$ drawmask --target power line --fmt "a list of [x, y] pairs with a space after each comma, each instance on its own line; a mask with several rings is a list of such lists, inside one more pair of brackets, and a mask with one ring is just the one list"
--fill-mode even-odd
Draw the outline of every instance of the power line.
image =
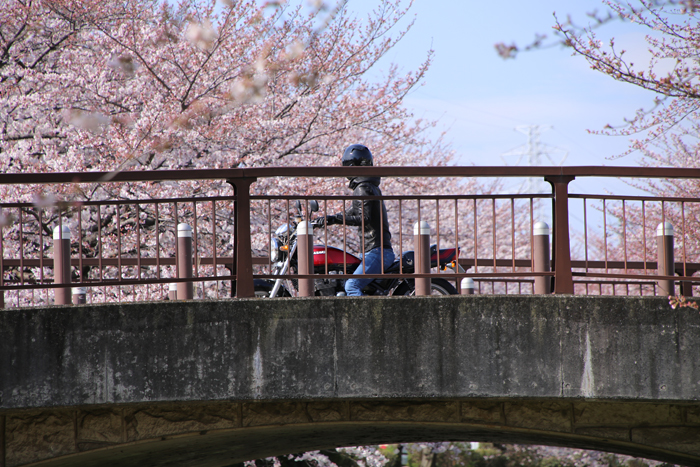
[[[562, 165], [568, 156], [568, 151], [561, 148], [545, 144], [541, 142], [540, 137], [541, 132], [554, 128], [550, 125], [520, 125], [515, 127], [515, 130], [527, 136], [527, 142], [501, 155], [501, 157], [505, 165], [510, 165], [506, 162], [505, 157], [512, 156], [519, 156], [514, 166], [522, 165], [523, 158], [527, 156], [526, 163], [527, 166], [541, 166], [546, 158], [551, 165]], [[534, 178], [528, 178], [525, 182], [528, 193], [542, 192], [542, 181]], [[557, 162], [553, 159], [557, 154], [562, 155], [561, 159]]]
[[[527, 142], [520, 146], [501, 155], [505, 165], [508, 165], [504, 158], [510, 156], [518, 156], [517, 162], [513, 165], [522, 165], [523, 158], [527, 156], [526, 165], [531, 166], [541, 166], [544, 160], [548, 160], [551, 165], [562, 165], [569, 153], [564, 149], [545, 144], [541, 142], [540, 137], [541, 132], [552, 129], [552, 125], [523, 125], [515, 127], [515, 130], [527, 136]], [[519, 186], [518, 191], [532, 194], [537, 193], [546, 193], [550, 191], [552, 187], [547, 186], [543, 180], [533, 177], [529, 177]], [[536, 219], [542, 219], [542, 201], [538, 199], [534, 204], [534, 212], [533, 214]], [[556, 156], [558, 154], [564, 154], [559, 161], [556, 163], [552, 156]]]

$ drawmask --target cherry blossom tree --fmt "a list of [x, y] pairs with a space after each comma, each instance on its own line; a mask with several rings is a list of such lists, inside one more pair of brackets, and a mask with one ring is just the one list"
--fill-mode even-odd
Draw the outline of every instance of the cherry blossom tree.
[[[698, 18], [700, 3], [694, 0], [603, 0], [602, 9], [588, 14], [587, 25], [583, 26], [570, 16], [555, 16], [554, 34], [536, 34], [533, 42], [523, 45], [496, 43], [496, 51], [504, 58], [513, 58], [520, 52], [561, 45], [588, 61], [592, 69], [601, 72], [613, 79], [650, 91], [649, 105], [644, 106], [630, 117], [619, 116], [621, 124], [608, 124], [605, 128], [589, 130], [593, 133], [604, 135], [619, 135], [631, 138], [630, 148], [618, 157], [641, 155], [636, 162], [643, 166], [698, 167], [700, 163], [700, 121], [699, 117], [700, 87], [697, 51], [700, 38], [700, 25]], [[614, 201], [596, 206], [607, 218], [604, 235], [589, 235], [578, 243], [587, 245], [587, 257], [596, 259], [624, 257], [631, 261], [656, 261], [656, 229], [661, 222], [669, 222], [676, 228], [675, 261], [700, 262], [700, 239], [698, 235], [698, 203], [691, 199], [698, 199], [700, 184], [695, 180], [642, 180], [630, 184], [654, 197], [679, 198], [675, 200]], [[599, 39], [599, 29], [614, 21], [628, 22], [643, 30], [650, 58], [649, 63], [634, 63], [613, 38], [606, 42]], [[693, 271], [685, 270], [680, 274], [691, 275]], [[622, 273], [626, 271], [607, 271]]]
[[[524, 46], [497, 44], [495, 49], [506, 58], [513, 58], [518, 51], [535, 49], [549, 45], [562, 45], [589, 62], [591, 68], [614, 79], [652, 92], [652, 107], [643, 108], [621, 125], [608, 125], [603, 129], [593, 133], [634, 136], [630, 150], [625, 155], [640, 149], [647, 164], [685, 166], [693, 162], [687, 157], [697, 135], [698, 104], [700, 95], [699, 67], [695, 51], [700, 40], [700, 28], [698, 22], [700, 3], [693, 0], [638, 0], [631, 2], [604, 0], [605, 11], [589, 13], [590, 24], [582, 28], [569, 16], [562, 20], [555, 15], [554, 36], [549, 38], [542, 34], [531, 44]], [[625, 56], [626, 51], [617, 46], [614, 38], [605, 43], [598, 38], [597, 29], [613, 20], [618, 20], [637, 25], [646, 32], [645, 38], [650, 56], [649, 63], [633, 63]], [[670, 150], [665, 156], [653, 150], [658, 147]]]
[[[650, 63], [633, 64], [612, 38], [606, 45], [599, 39], [592, 27], [578, 30], [569, 23], [561, 21], [556, 22], [555, 29], [574, 53], [586, 59], [594, 70], [601, 72], [616, 80], [650, 91], [653, 96], [653, 106], [639, 110], [622, 125], [609, 125], [596, 133], [632, 137], [631, 147], [622, 157], [636, 151], [641, 155], [639, 163], [644, 166], [699, 167], [700, 146], [698, 139], [700, 132], [700, 69], [696, 53], [700, 39], [700, 27], [697, 2], [656, 2], [648, 0], [640, 0], [633, 4], [606, 2], [612, 16], [638, 25], [647, 31], [645, 38], [650, 55]], [[655, 261], [656, 249], [656, 226], [662, 222], [672, 222], [676, 232], [676, 260], [694, 262], [700, 260], [700, 239], [697, 235], [699, 210], [696, 202], [667, 201], [663, 202], [610, 203], [606, 209], [615, 221], [611, 223], [611, 238], [599, 239], [600, 253], [623, 253], [630, 259]], [[657, 197], [698, 198], [700, 186], [696, 180], [644, 180], [633, 185]], [[682, 275], [691, 275], [692, 271], [684, 271]]]
[[[443, 139], [430, 138], [425, 131], [435, 123], [415, 119], [401, 101], [423, 79], [430, 62], [430, 51], [419, 69], [404, 74], [394, 65], [379, 77], [368, 74], [406, 32], [395, 27], [411, 5], [400, 0], [380, 0], [375, 11], [362, 21], [351, 14], [344, 2], [333, 9], [304, 10], [300, 5], [262, 6], [254, 0], [228, 1], [224, 5], [198, 0], [185, 0], [176, 5], [158, 0], [84, 2], [75, 0], [12, 2], [0, 14], [1, 55], [0, 80], [2, 126], [0, 130], [0, 168], [5, 172], [107, 171], [311, 165], [337, 165], [339, 155], [349, 143], [362, 142], [371, 148], [379, 165], [450, 165], [453, 154]], [[48, 236], [67, 205], [109, 199], [173, 198], [230, 194], [230, 187], [221, 182], [155, 183], [146, 184], [106, 183], [76, 186], [0, 187], [1, 199], [36, 203], [24, 218], [42, 221], [35, 231], [25, 227], [23, 250], [43, 254], [40, 230]], [[83, 244], [74, 244], [88, 255], [113, 254], [122, 242], [124, 251], [137, 251], [140, 238], [152, 253], [174, 243], [174, 211], [164, 208], [158, 213], [135, 206], [80, 209], [84, 220], [104, 226], [84, 236]], [[470, 180], [460, 182], [394, 178], [383, 180], [383, 194], [488, 193], [496, 189]], [[343, 182], [325, 179], [281, 183], [277, 180], [260, 180], [253, 185], [253, 194], [290, 195], [347, 194]], [[253, 218], [254, 247], [263, 253], [269, 235], [263, 210], [255, 210]], [[218, 254], [230, 254], [231, 220], [223, 217], [217, 231], [227, 245]], [[458, 234], [467, 239], [473, 222], [464, 217]], [[403, 213], [408, 227], [418, 214], [407, 204]], [[202, 225], [213, 224], [212, 213], [200, 210]], [[479, 248], [486, 248], [497, 237], [485, 233]], [[78, 229], [75, 208], [65, 222]], [[193, 216], [197, 209], [190, 205], [179, 219]], [[136, 234], [140, 225], [149, 227], [149, 236]], [[284, 206], [264, 214], [284, 216]], [[457, 223], [446, 218], [443, 234]], [[212, 238], [211, 231], [198, 232], [203, 239]], [[198, 245], [211, 250], [204, 239]]]
[[[621, 0], [601, 0], [602, 9], [595, 8], [585, 14], [585, 26], [581, 24], [580, 19], [568, 14], [561, 22], [568, 31], [572, 31], [578, 34], [584, 34], [588, 31], [594, 31], [616, 21], [627, 21], [638, 9], [638, 5], [633, 2], [628, 2]], [[556, 26], [551, 34], [536, 31], [532, 40], [524, 44], [517, 45], [514, 41], [509, 44], [502, 42], [494, 44], [497, 53], [504, 59], [513, 59], [522, 52], [526, 52], [559, 46], [565, 47], [569, 45], [565, 37]], [[676, 6], [683, 12], [696, 9], [699, 3], [694, 0], [647, 0], [646, 4], [655, 7]]]
[[127, 2], [13, 2], [2, 13], [3, 60], [1, 64], [3, 101], [2, 162], [4, 172], [83, 170], [121, 170], [175, 168], [208, 168], [246, 166], [336, 164], [338, 152], [350, 141], [362, 140], [382, 154], [386, 163], [405, 163], [431, 151], [432, 159], [446, 158], [445, 148], [428, 141], [422, 131], [431, 124], [413, 120], [400, 101], [423, 77], [431, 57], [417, 70], [402, 76], [394, 66], [377, 82], [366, 79], [366, 74], [406, 31], [390, 37], [395, 24], [406, 12], [399, 0], [385, 0], [363, 26], [341, 5], [321, 31], [317, 26], [319, 12], [304, 15], [300, 7], [263, 8], [254, 1], [229, 2], [220, 12], [213, 3], [186, 1], [176, 7], [156, 0], [131, 0]]
[[245, 462], [238, 465], [237, 467], [382, 467], [386, 465], [388, 460], [380, 451], [376, 446], [366, 446], [362, 447], [348, 447], [333, 449], [327, 449], [283, 456], [274, 457]]
[[[574, 53], [585, 58], [593, 70], [599, 71], [618, 81], [634, 85], [655, 94], [654, 107], [649, 110], [640, 110], [621, 127], [615, 128], [610, 125], [606, 127], [608, 133], [627, 135], [643, 133], [644, 137], [633, 141], [632, 149], [641, 149], [655, 143], [669, 144], [663, 137], [674, 133], [678, 136], [689, 131], [694, 134], [694, 123], [697, 119], [700, 82], [697, 78], [699, 70], [695, 50], [700, 39], [696, 7], [692, 2], [681, 6], [664, 4], [658, 5], [648, 0], [639, 0], [639, 7], [624, 6], [616, 3], [608, 3], [609, 7], [617, 16], [647, 29], [646, 40], [651, 57], [648, 64], [635, 65], [625, 57], [625, 50], [617, 48], [612, 38], [607, 45], [600, 41], [592, 29], [585, 29], [583, 33], [578, 33], [563, 22], [557, 22], [555, 29], [561, 33], [567, 46], [571, 47]], [[671, 70], [664, 72], [657, 71], [660, 62], [671, 63]], [[648, 152], [647, 156], [660, 162], [667, 162]]]
[[[406, 11], [400, 1], [384, 1], [365, 23], [357, 22], [342, 5], [326, 19], [319, 10], [304, 14], [300, 7], [265, 8], [252, 1], [231, 2], [218, 9], [215, 3], [188, 1], [175, 6], [154, 0], [137, 0], [125, 2], [29, 2], [11, 1], [0, 19], [2, 45], [0, 114], [4, 123], [0, 135], [1, 164], [3, 172], [109, 171], [172, 168], [205, 168], [276, 165], [334, 165], [342, 146], [360, 140], [370, 144], [387, 164], [405, 164], [409, 159], [448, 160], [450, 155], [443, 143], [430, 141], [421, 133], [430, 124], [412, 120], [409, 112], [401, 106], [401, 98], [423, 78], [430, 57], [418, 71], [401, 76], [395, 66], [379, 81], [367, 79], [365, 75], [402, 35], [391, 38], [393, 27]], [[226, 193], [231, 188], [217, 183], [103, 184], [87, 187], [2, 187], [2, 199], [17, 201], [45, 200], [37, 204], [49, 207], [62, 199], [82, 201], [101, 199], [175, 197]], [[291, 193], [289, 188], [262, 181], [254, 185], [258, 193]], [[55, 211], [43, 217], [45, 234], [56, 221]], [[319, 29], [318, 20], [328, 20], [328, 24]], [[114, 219], [114, 211], [103, 215]]]
[[[643, 107], [621, 124], [613, 124], [591, 132], [603, 135], [620, 135], [632, 138], [630, 148], [618, 157], [629, 156], [634, 153], [641, 155], [637, 163], [644, 166], [696, 167], [700, 166], [700, 86], [697, 50], [700, 43], [699, 2], [692, 0], [639, 0], [632, 2], [609, 0], [603, 2], [604, 11], [589, 13], [590, 25], [581, 28], [571, 17], [556, 18], [553, 38], [539, 34], [532, 43], [525, 46], [497, 44], [497, 52], [505, 58], [513, 58], [518, 52], [554, 45], [562, 45], [589, 62], [591, 68], [619, 81], [650, 91], [650, 105]], [[655, 197], [678, 198], [674, 200], [613, 201], [597, 207], [607, 216], [606, 236], [589, 237], [589, 253], [598, 258], [626, 257], [630, 260], [656, 261], [656, 227], [663, 222], [669, 222], [675, 227], [675, 261], [700, 262], [700, 239], [697, 234], [699, 206], [697, 202], [700, 184], [695, 180], [642, 180], [631, 184]], [[598, 28], [618, 19], [636, 25], [646, 33], [645, 39], [650, 57], [649, 63], [633, 63], [613, 38], [606, 43], [598, 38]], [[681, 275], [692, 275], [693, 271], [685, 270]]]

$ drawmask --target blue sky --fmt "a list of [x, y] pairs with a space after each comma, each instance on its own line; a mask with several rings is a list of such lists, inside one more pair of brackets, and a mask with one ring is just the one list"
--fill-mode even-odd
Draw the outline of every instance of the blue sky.
[[[551, 34], [555, 11], [562, 18], [570, 14], [581, 23], [587, 23], [585, 12], [605, 9], [599, 0], [561, 1], [552, 0], [487, 2], [468, 0], [415, 0], [409, 16], [416, 21], [410, 32], [379, 67], [385, 69], [390, 61], [407, 71], [416, 68], [432, 47], [435, 53], [434, 61], [423, 86], [413, 92], [404, 103], [419, 117], [439, 120], [438, 131], [445, 131], [458, 156], [457, 164], [498, 165], [516, 165], [519, 157], [502, 155], [526, 143], [527, 137], [514, 129], [520, 125], [552, 125], [551, 129], [541, 132], [541, 142], [552, 147], [552, 162], [544, 157], [541, 165], [558, 165], [566, 153], [565, 165], [635, 165], [639, 155], [633, 154], [617, 160], [609, 159], [628, 148], [628, 138], [590, 135], [588, 129], [598, 130], [607, 124], [620, 124], [640, 107], [649, 107], [653, 99], [652, 94], [613, 80], [589, 69], [587, 62], [561, 47], [523, 53], [513, 60], [504, 60], [495, 53], [494, 44], [500, 42], [526, 44], [538, 33]], [[614, 36], [640, 64], [645, 62], [644, 30], [615, 21], [601, 29], [601, 38]], [[379, 0], [349, 0], [347, 9], [363, 17]], [[526, 157], [519, 161], [525, 165]]]

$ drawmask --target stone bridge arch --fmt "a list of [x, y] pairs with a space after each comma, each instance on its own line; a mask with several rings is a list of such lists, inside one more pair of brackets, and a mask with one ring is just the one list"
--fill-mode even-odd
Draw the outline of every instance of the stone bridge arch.
[[399, 442], [457, 440], [547, 444], [604, 450], [688, 465], [700, 465], [700, 363], [696, 357], [700, 342], [700, 317], [695, 309], [671, 310], [664, 298], [475, 296], [372, 299], [244, 300], [91, 306], [6, 311], [0, 314], [0, 442], [3, 467], [27, 465], [57, 466], [196, 465], [226, 466], [252, 458], [337, 446]]
[[697, 405], [629, 402], [575, 402], [519, 400], [472, 400], [450, 401], [368, 400], [364, 401], [267, 402], [239, 403], [226, 402], [165, 404], [81, 409], [58, 409], [22, 412], [6, 418], [6, 465], [39, 465], [48, 467], [165, 466], [178, 465], [227, 466], [251, 459], [332, 447], [418, 441], [475, 441], [554, 445], [601, 450], [650, 458], [685, 465], [700, 465], [700, 409]]

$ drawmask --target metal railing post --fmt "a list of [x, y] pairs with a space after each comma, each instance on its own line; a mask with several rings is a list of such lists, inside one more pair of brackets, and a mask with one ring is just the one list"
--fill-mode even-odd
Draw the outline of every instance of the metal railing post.
[[[314, 274], [313, 257], [313, 228], [308, 221], [301, 221], [297, 227], [297, 243], [298, 271], [299, 275]], [[314, 296], [314, 279], [299, 279], [299, 296], [306, 297]]]
[[[683, 281], [679, 283], [680, 287], [680, 292], [682, 296], [688, 297], [692, 297], [693, 295], [693, 288], [692, 290], [693, 285], [692, 281]], [[681, 275], [684, 275], [682, 270], [678, 273]], [[689, 276], [690, 275], [694, 274], [695, 271], [690, 272]]]
[[460, 287], [460, 294], [463, 295], [471, 295], [475, 293], [475, 284], [473, 279], [471, 278], [464, 278], [461, 280]]
[[[3, 262], [4, 256], [4, 243], [3, 228], [0, 224], [0, 286], [4, 286], [4, 260]], [[4, 297], [5, 295], [3, 290], [0, 290], [0, 309], [3, 309], [5, 306]]]
[[[54, 284], [70, 284], [71, 280], [70, 271], [70, 239], [71, 235], [70, 228], [65, 225], [55, 227], [53, 232], [54, 246]], [[57, 305], [67, 305], [71, 304], [71, 287], [54, 288], [54, 303]]]
[[252, 249], [250, 229], [250, 187], [252, 183], [256, 181], [256, 178], [236, 178], [227, 180], [227, 182], [232, 185], [236, 199], [234, 203], [234, 240], [233, 263], [232, 269], [233, 273], [236, 277], [235, 283], [232, 283], [231, 294], [239, 298], [255, 297], [252, 263]]
[[551, 176], [544, 179], [552, 185], [554, 197], [553, 201], [554, 205], [553, 213], [554, 217], [553, 254], [554, 258], [554, 294], [573, 294], [574, 290], [571, 263], [568, 206], [568, 184], [576, 178], [573, 176]]
[[[674, 267], [674, 232], [673, 225], [669, 222], [659, 223], [657, 227], [657, 274], [664, 276], [672, 276], [675, 274]], [[662, 279], [657, 281], [657, 295], [675, 295], [675, 285], [673, 280]]]
[[86, 299], [87, 287], [72, 287], [72, 301], [73, 305], [77, 305], [86, 304]]
[[[192, 229], [188, 224], [180, 223], [177, 227], [178, 254], [176, 262], [177, 264], [177, 278], [193, 278], [192, 243]], [[192, 282], [177, 282], [177, 298], [181, 300], [194, 299], [194, 288]]]
[[[431, 267], [430, 256], [430, 225], [425, 221], [421, 221], [414, 224], [414, 229], [415, 273], [421, 274], [430, 272]], [[430, 295], [431, 291], [431, 282], [430, 278], [415, 278], [415, 296], [421, 296]]]
[[[546, 223], [539, 221], [533, 225], [533, 244], [532, 248], [533, 254], [533, 272], [551, 272], [550, 253], [549, 227]], [[534, 280], [534, 294], [547, 294], [551, 293], [551, 280], [549, 276], [536, 276]]]

